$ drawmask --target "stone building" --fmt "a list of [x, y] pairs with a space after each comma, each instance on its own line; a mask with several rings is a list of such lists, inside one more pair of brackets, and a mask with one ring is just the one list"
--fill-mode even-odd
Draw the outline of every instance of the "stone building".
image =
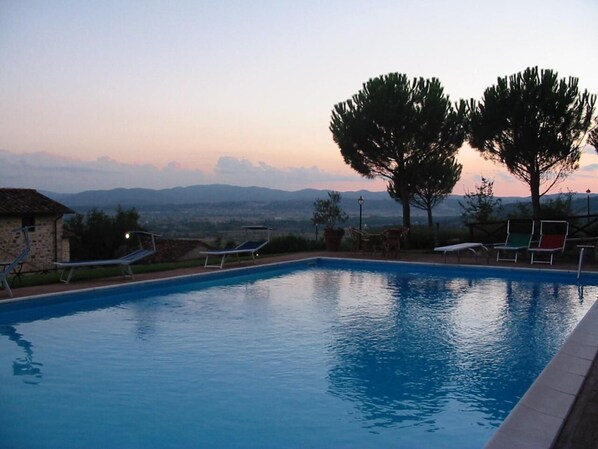
[[63, 232], [63, 215], [75, 213], [71, 209], [41, 194], [34, 189], [0, 188], [0, 260], [12, 260], [20, 253], [24, 245], [23, 235], [17, 230], [26, 226], [30, 227], [29, 233], [31, 249], [29, 256], [23, 267], [23, 272], [48, 270], [54, 268], [53, 262], [70, 260], [70, 250], [69, 243]]

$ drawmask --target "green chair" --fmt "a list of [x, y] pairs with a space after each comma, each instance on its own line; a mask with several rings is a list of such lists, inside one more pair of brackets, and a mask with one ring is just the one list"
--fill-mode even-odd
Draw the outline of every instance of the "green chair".
[[507, 226], [507, 235], [505, 243], [494, 248], [497, 252], [497, 261], [511, 261], [517, 263], [519, 252], [528, 250], [530, 246], [534, 230], [534, 221], [513, 221], [509, 220]]

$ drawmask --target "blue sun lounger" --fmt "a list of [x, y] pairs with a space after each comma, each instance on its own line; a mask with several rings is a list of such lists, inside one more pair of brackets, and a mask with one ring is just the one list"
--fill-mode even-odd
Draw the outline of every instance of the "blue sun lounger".
[[19, 255], [12, 261], [3, 263], [4, 267], [0, 273], [0, 283], [8, 293], [9, 297], [13, 297], [12, 292], [8, 282], [8, 278], [11, 273], [16, 270], [18, 266], [24, 262], [27, 258], [29, 254], [30, 250], [30, 243], [28, 233], [28, 228], [24, 226], [24, 228], [16, 230], [17, 231], [23, 232], [24, 242], [24, 247]]
[[127, 278], [133, 278], [133, 274], [131, 266], [132, 264], [150, 256], [156, 252], [155, 239], [155, 234], [138, 231], [127, 233], [127, 238], [133, 234], [146, 234], [151, 236], [152, 242], [152, 249], [141, 248], [120, 258], [99, 260], [59, 262], [55, 262], [54, 265], [61, 270], [60, 281], [68, 284], [72, 278], [75, 269], [82, 268], [86, 268], [104, 266], [118, 266], [121, 270], [122, 275]]
[[[240, 263], [240, 254], [246, 254], [251, 255], [254, 264], [257, 251], [259, 250], [269, 243], [270, 235], [270, 228], [263, 226], [243, 226], [246, 232], [251, 231], [267, 231], [267, 235], [266, 239], [256, 240], [247, 240], [234, 248], [230, 249], [220, 249], [203, 251], [200, 253], [206, 256], [204, 267], [209, 268], [218, 268], [222, 269], [227, 257], [231, 255], [236, 255], [239, 263]], [[209, 256], [220, 257], [220, 263], [213, 264], [209, 264]]]

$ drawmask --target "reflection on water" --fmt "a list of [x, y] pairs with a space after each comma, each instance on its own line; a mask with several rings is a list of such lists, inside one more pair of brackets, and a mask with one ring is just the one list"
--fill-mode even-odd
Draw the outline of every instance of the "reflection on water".
[[[330, 389], [331, 393], [354, 401], [371, 426], [415, 425], [427, 421], [442, 410], [442, 404], [449, 391], [445, 386], [450, 380], [449, 374], [452, 355], [449, 347], [450, 335], [442, 317], [438, 317], [437, 303], [433, 297], [446, 288], [447, 280], [425, 279], [419, 280], [393, 277], [389, 279], [385, 290], [387, 303], [383, 308], [388, 314], [382, 315], [373, 310], [369, 313], [355, 313], [348, 307], [341, 311], [341, 319], [334, 330], [335, 340], [332, 350], [335, 355], [336, 365], [329, 371]], [[447, 316], [452, 306], [449, 299], [447, 308], [440, 314]], [[360, 307], [363, 311], [368, 309], [367, 304], [361, 302]], [[363, 285], [365, 291], [373, 292], [371, 286]], [[369, 298], [365, 294], [361, 299], [367, 303]]]
[[129, 305], [128, 307], [131, 311], [132, 319], [135, 324], [135, 334], [138, 339], [144, 341], [149, 341], [156, 332], [158, 309], [154, 304], [145, 304], [140, 302], [136, 302]]
[[[339, 301], [339, 320], [333, 330], [334, 340], [329, 349], [335, 362], [329, 371], [330, 393], [353, 402], [370, 426], [414, 426], [424, 423], [432, 430], [441, 424], [436, 422], [438, 416], [456, 406], [461, 410], [479, 413], [493, 426], [502, 421], [557, 350], [579, 318], [574, 309], [580, 299], [576, 286], [491, 279], [456, 279], [391, 275], [379, 276], [355, 273], [343, 277], [333, 298], [352, 296], [353, 301]], [[385, 278], [386, 288], [379, 289], [381, 278]], [[351, 296], [341, 290], [352, 290]]]
[[23, 349], [25, 355], [14, 360], [13, 363], [13, 374], [16, 376], [23, 376], [23, 382], [31, 384], [37, 384], [41, 381], [42, 375], [41, 368], [43, 364], [33, 361], [33, 345], [28, 341], [23, 338], [22, 334], [18, 333], [15, 327], [10, 325], [0, 325], [0, 335], [4, 335], [8, 337], [9, 340], [15, 342], [19, 347]]

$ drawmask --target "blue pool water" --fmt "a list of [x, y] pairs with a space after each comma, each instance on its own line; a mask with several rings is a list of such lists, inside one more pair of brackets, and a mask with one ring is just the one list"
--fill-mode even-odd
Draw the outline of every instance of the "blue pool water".
[[254, 270], [230, 278], [218, 273], [205, 280], [191, 279], [67, 296], [21, 306], [0, 307], [0, 448], [382, 448], [481, 448], [598, 296], [596, 282], [581, 289], [573, 283], [574, 275], [549, 277], [491, 270], [440, 269], [436, 267], [320, 261], [316, 264]]

